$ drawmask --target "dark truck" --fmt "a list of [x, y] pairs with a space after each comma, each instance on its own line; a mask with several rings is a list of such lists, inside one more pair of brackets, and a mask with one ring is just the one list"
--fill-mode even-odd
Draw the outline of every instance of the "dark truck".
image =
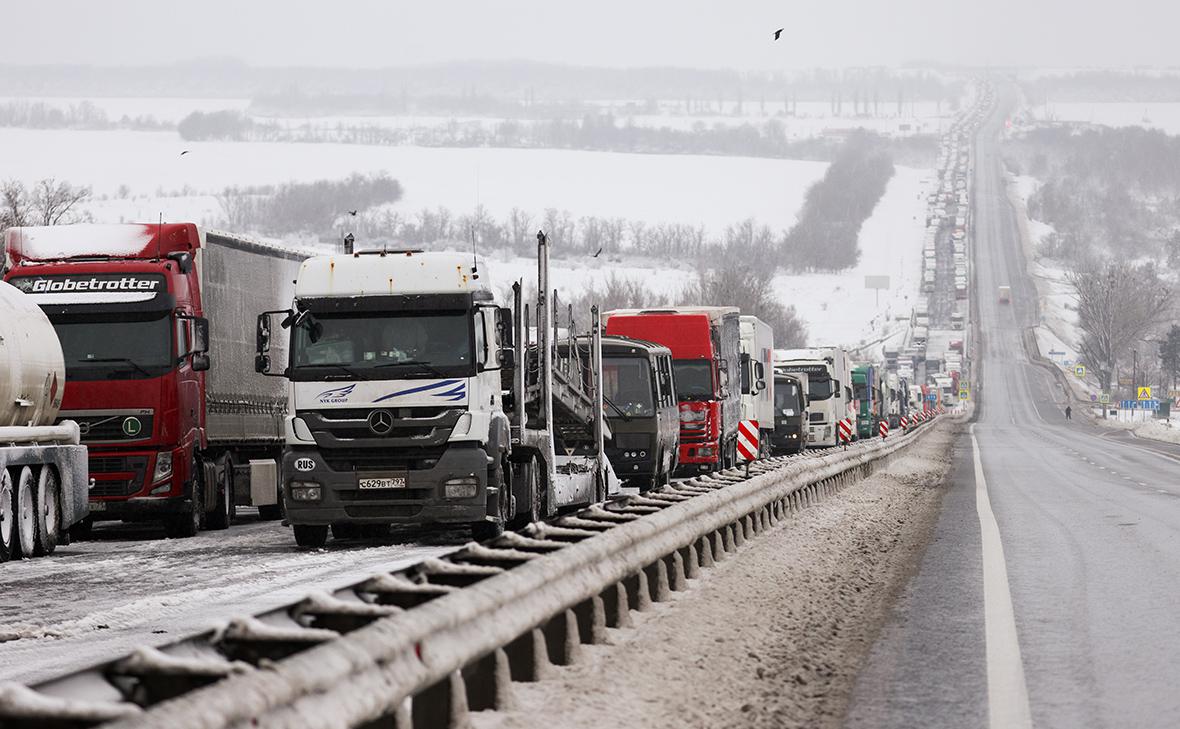
[[630, 338], [609, 336], [602, 339], [603, 383], [606, 416], [613, 436], [606, 441], [606, 454], [618, 478], [643, 491], [666, 484], [677, 466], [680, 429], [678, 403], [673, 383], [671, 350], [662, 345]]
[[806, 374], [775, 371], [774, 431], [771, 440], [771, 451], [773, 455], [788, 455], [800, 453], [806, 449], [808, 428], [807, 391], [808, 383]]

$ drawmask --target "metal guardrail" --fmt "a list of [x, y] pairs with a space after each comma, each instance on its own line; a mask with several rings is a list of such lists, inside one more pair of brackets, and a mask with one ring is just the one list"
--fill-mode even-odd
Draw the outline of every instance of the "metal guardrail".
[[398, 573], [380, 575], [334, 593], [314, 595], [285, 608], [233, 621], [219, 630], [158, 650], [147, 647], [119, 660], [32, 688], [0, 684], [0, 727], [166, 727], [170, 729], [218, 729], [232, 727], [446, 727], [463, 725], [467, 711], [511, 706], [511, 681], [539, 681], [550, 665], [574, 663], [581, 644], [603, 642], [606, 627], [628, 626], [631, 611], [648, 609], [751, 538], [790, 514], [866, 475], [934, 428], [928, 423], [905, 434], [856, 444], [851, 448], [755, 462], [748, 478], [741, 468], [681, 482], [642, 496], [629, 496], [531, 526], [525, 534], [507, 534], [480, 545], [470, 544], [441, 559], [432, 559]]

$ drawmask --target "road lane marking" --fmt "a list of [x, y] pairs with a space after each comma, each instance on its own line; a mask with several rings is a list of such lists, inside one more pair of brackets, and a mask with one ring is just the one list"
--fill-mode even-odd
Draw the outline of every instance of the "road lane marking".
[[981, 531], [985, 621], [985, 635], [990, 729], [1032, 729], [1031, 714], [1000, 533], [991, 506], [981, 460], [980, 449], [975, 433], [975, 423], [969, 428], [972, 443], [976, 488], [976, 505]]

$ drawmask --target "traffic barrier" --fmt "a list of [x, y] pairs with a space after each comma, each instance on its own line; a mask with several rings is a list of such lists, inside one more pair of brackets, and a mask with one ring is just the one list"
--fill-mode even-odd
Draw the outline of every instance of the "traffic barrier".
[[408, 568], [401, 574], [387, 574], [259, 616], [232, 621], [225, 629], [174, 645], [176, 653], [143, 652], [90, 669], [87, 686], [106, 681], [104, 691], [87, 691], [87, 699], [62, 698], [61, 686], [84, 684], [77, 675], [62, 679], [52, 696], [14, 684], [0, 685], [0, 723], [37, 726], [71, 717], [102, 717], [86, 724], [121, 728], [217, 729], [242, 726], [275, 727], [464, 726], [468, 710], [511, 706], [511, 680], [539, 680], [551, 666], [577, 662], [581, 645], [604, 640], [604, 628], [628, 625], [630, 610], [644, 610], [686, 586], [686, 581], [796, 510], [819, 501], [887, 462], [895, 452], [925, 437], [918, 433], [807, 456], [765, 459], [749, 465], [753, 476], [744, 480], [734, 468], [533, 525], [523, 534], [511, 533]]
[[760, 451], [760, 439], [759, 422], [755, 420], [743, 420], [739, 421], [737, 447], [738, 454], [742, 461], [753, 461], [758, 459]]
[[840, 442], [846, 445], [852, 440], [852, 434], [853, 428], [849, 419], [841, 419], [837, 424], [838, 438]]
[[887, 420], [880, 420], [878, 429], [880, 437], [884, 439], [888, 436], [890, 429]]
[[899, 419], [899, 425], [903, 431], [908, 430], [909, 426], [909, 422], [907, 416], [901, 416]]

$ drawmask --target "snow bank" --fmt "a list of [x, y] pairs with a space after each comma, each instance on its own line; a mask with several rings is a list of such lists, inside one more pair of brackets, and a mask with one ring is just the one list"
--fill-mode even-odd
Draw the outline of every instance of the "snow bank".
[[50, 260], [92, 255], [126, 256], [140, 253], [153, 237], [153, 232], [148, 226], [79, 224], [71, 226], [28, 227], [11, 229], [8, 234], [8, 245], [25, 258], [35, 260]]

